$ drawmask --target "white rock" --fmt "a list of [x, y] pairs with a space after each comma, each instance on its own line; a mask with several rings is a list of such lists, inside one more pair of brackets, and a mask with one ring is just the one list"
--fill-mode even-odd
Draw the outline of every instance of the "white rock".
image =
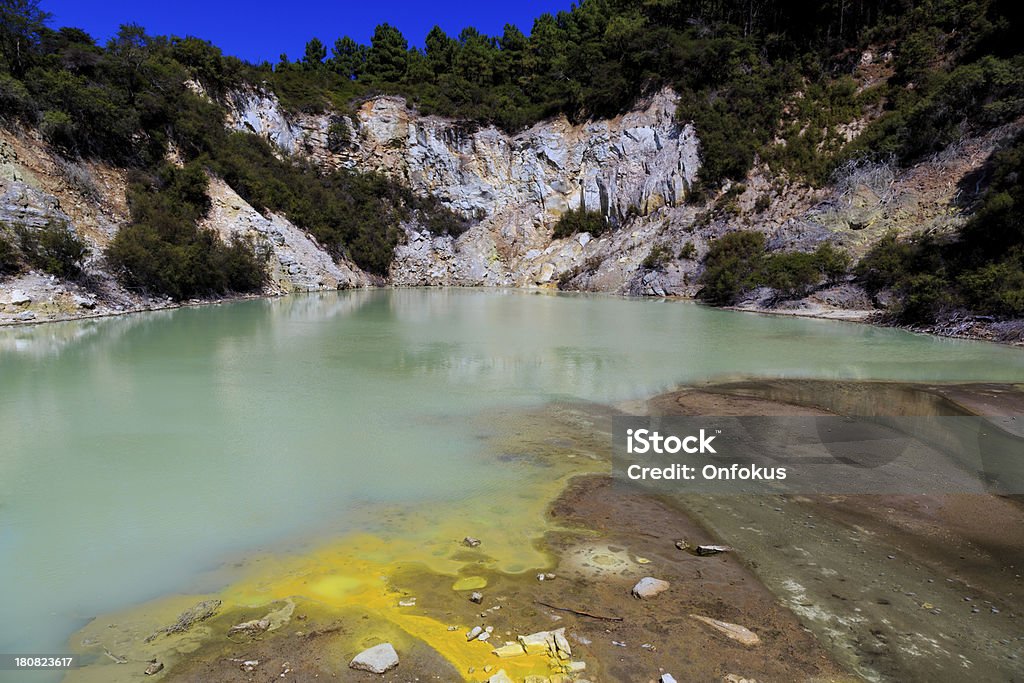
[[26, 293], [21, 290], [16, 289], [11, 291], [9, 298], [9, 303], [13, 305], [20, 305], [30, 303], [32, 299]]
[[510, 678], [506, 672], [502, 669], [497, 672], [488, 679], [488, 683], [514, 683], [513, 679]]
[[365, 650], [354, 657], [349, 664], [350, 668], [378, 674], [382, 674], [399, 665], [398, 655], [391, 643], [383, 643]]
[[747, 646], [757, 646], [760, 642], [760, 638], [746, 627], [700, 615], [690, 614], [692, 618], [708, 625], [729, 638]]
[[666, 673], [660, 677], [660, 683], [677, 683], [676, 679], [670, 674]]
[[644, 577], [632, 588], [632, 595], [639, 599], [651, 598], [668, 589], [670, 586], [669, 582], [651, 577]]

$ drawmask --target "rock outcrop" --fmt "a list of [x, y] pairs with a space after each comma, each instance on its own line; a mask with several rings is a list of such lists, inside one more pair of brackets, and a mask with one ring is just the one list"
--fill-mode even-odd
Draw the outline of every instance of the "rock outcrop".
[[259, 93], [236, 93], [229, 121], [234, 128], [261, 134], [287, 154], [305, 154], [327, 169], [341, 166], [384, 173], [409, 185], [416, 193], [434, 195], [450, 208], [477, 223], [459, 239], [431, 235], [413, 225], [406, 226], [406, 244], [398, 246], [389, 279], [395, 285], [487, 285], [520, 286], [552, 284], [556, 277], [602, 251], [597, 241], [588, 249], [589, 235], [552, 244], [551, 229], [565, 210], [582, 208], [600, 211], [616, 226], [682, 204], [699, 168], [698, 141], [692, 126], [675, 120], [678, 96], [666, 88], [633, 111], [610, 120], [574, 125], [563, 118], [542, 122], [513, 136], [492, 127], [478, 127], [437, 117], [419, 115], [399, 97], [378, 97], [365, 102], [341, 127], [348, 139], [328, 148], [329, 115], [286, 117], [274, 99]]

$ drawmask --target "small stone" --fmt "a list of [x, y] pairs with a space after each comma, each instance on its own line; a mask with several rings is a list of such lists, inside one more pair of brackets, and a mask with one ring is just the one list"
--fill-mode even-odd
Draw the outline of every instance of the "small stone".
[[84, 309], [91, 310], [95, 308], [97, 304], [95, 300], [85, 296], [77, 295], [73, 296], [73, 303], [77, 306]]
[[450, 632], [455, 631], [459, 628], [458, 627], [454, 625], [449, 625], [446, 629]]
[[14, 320], [21, 322], [31, 321], [36, 319], [36, 313], [32, 311], [24, 311], [14, 316]]
[[399, 601], [398, 604], [401, 607], [411, 607], [416, 605], [416, 600], [415, 596], [410, 598], [404, 599]]
[[21, 290], [16, 289], [11, 291], [9, 298], [9, 303], [13, 305], [21, 305], [31, 303], [31, 297]]
[[480, 642], [485, 642], [490, 639], [491, 633], [484, 631], [478, 635], [477, 640], [482, 641]]
[[466, 633], [466, 637], [467, 641], [471, 641], [476, 639], [483, 631], [483, 628], [480, 626], [474, 626], [470, 631]]
[[477, 591], [471, 593], [469, 599], [470, 601], [477, 604], [481, 604], [483, 599], [483, 594]]
[[676, 679], [670, 674], [666, 673], [661, 676], [658, 683], [677, 683]]
[[158, 661], [154, 659], [155, 660], [150, 660], [149, 664], [143, 673], [146, 675], [154, 675], [162, 671], [164, 667], [163, 663]]
[[544, 575], [546, 580], [553, 580], [556, 578], [556, 574], [552, 573], [545, 573]]
[[462, 544], [467, 547], [473, 548], [477, 547], [481, 545], [481, 541], [473, 537], [468, 536], [463, 539]]
[[644, 577], [632, 588], [632, 594], [635, 598], [642, 599], [653, 597], [668, 589], [670, 586], [669, 582], [651, 577]]
[[508, 676], [504, 670], [500, 670], [488, 679], [488, 683], [514, 683], [513, 679]]
[[399, 665], [399, 659], [397, 653], [391, 643], [383, 643], [360, 652], [349, 664], [350, 668], [378, 674], [382, 674]]

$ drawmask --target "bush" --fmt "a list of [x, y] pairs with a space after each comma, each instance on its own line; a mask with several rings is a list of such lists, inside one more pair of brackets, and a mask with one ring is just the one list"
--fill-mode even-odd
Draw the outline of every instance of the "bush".
[[697, 251], [696, 247], [692, 241], [687, 241], [682, 247], [677, 257], [682, 260], [691, 260], [695, 258], [697, 254]]
[[16, 230], [20, 250], [29, 265], [59, 277], [70, 278], [81, 274], [84, 261], [90, 251], [87, 244], [66, 224], [51, 218], [43, 228], [37, 230], [26, 226], [19, 226]]
[[611, 225], [604, 215], [598, 211], [589, 211], [582, 207], [578, 209], [570, 209], [561, 215], [554, 227], [552, 236], [556, 239], [568, 237], [580, 233], [588, 233], [595, 237], [605, 234], [611, 229]]
[[128, 195], [133, 221], [119, 231], [106, 251], [107, 260], [124, 284], [142, 291], [180, 299], [233, 292], [251, 292], [260, 290], [268, 278], [267, 254], [258, 249], [251, 239], [235, 238], [226, 244], [215, 231], [198, 228], [197, 223], [208, 211], [210, 206], [205, 171], [194, 163], [179, 169], [165, 163], [154, 175], [137, 174], [131, 179]]
[[671, 250], [665, 245], [655, 245], [650, 251], [641, 264], [642, 268], [650, 270], [661, 270], [672, 258]]
[[736, 302], [741, 294], [757, 286], [760, 275], [764, 267], [766, 246], [764, 237], [760, 232], [738, 231], [725, 235], [713, 242], [705, 258], [705, 268], [699, 281], [703, 288], [697, 293], [701, 299], [716, 305], [729, 305]]
[[804, 296], [822, 283], [834, 280], [847, 272], [850, 260], [848, 256], [828, 243], [823, 243], [813, 253], [797, 252], [767, 253], [764, 236], [759, 232], [740, 231], [727, 234], [712, 244], [705, 260], [705, 269], [699, 282], [704, 286], [697, 296], [713, 304], [726, 305], [734, 303], [746, 292], [760, 286], [771, 287], [787, 298]]
[[963, 273], [959, 278], [957, 283], [964, 295], [966, 303], [974, 310], [988, 312], [999, 316], [1016, 317], [1024, 317], [1024, 269], [1019, 261], [1009, 260], [1001, 263], [991, 264]]
[[0, 275], [14, 273], [18, 271], [20, 266], [17, 250], [12, 239], [0, 228]]

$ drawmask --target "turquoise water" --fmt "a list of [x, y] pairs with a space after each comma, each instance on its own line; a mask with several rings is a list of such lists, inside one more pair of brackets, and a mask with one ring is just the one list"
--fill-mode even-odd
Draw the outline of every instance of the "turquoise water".
[[354, 511], [382, 503], [438, 501], [485, 492], [505, 482], [475, 456], [479, 441], [466, 416], [560, 400], [610, 401], [643, 397], [685, 382], [743, 376], [1024, 381], [1024, 351], [985, 343], [947, 340], [861, 325], [721, 311], [681, 302], [480, 290], [373, 290], [312, 295], [0, 330], [0, 586], [4, 586], [0, 652], [66, 652], [66, 638], [91, 617], [164, 594], [195, 589], [205, 573], [244, 553], [280, 547], [291, 537], [343, 532]]

